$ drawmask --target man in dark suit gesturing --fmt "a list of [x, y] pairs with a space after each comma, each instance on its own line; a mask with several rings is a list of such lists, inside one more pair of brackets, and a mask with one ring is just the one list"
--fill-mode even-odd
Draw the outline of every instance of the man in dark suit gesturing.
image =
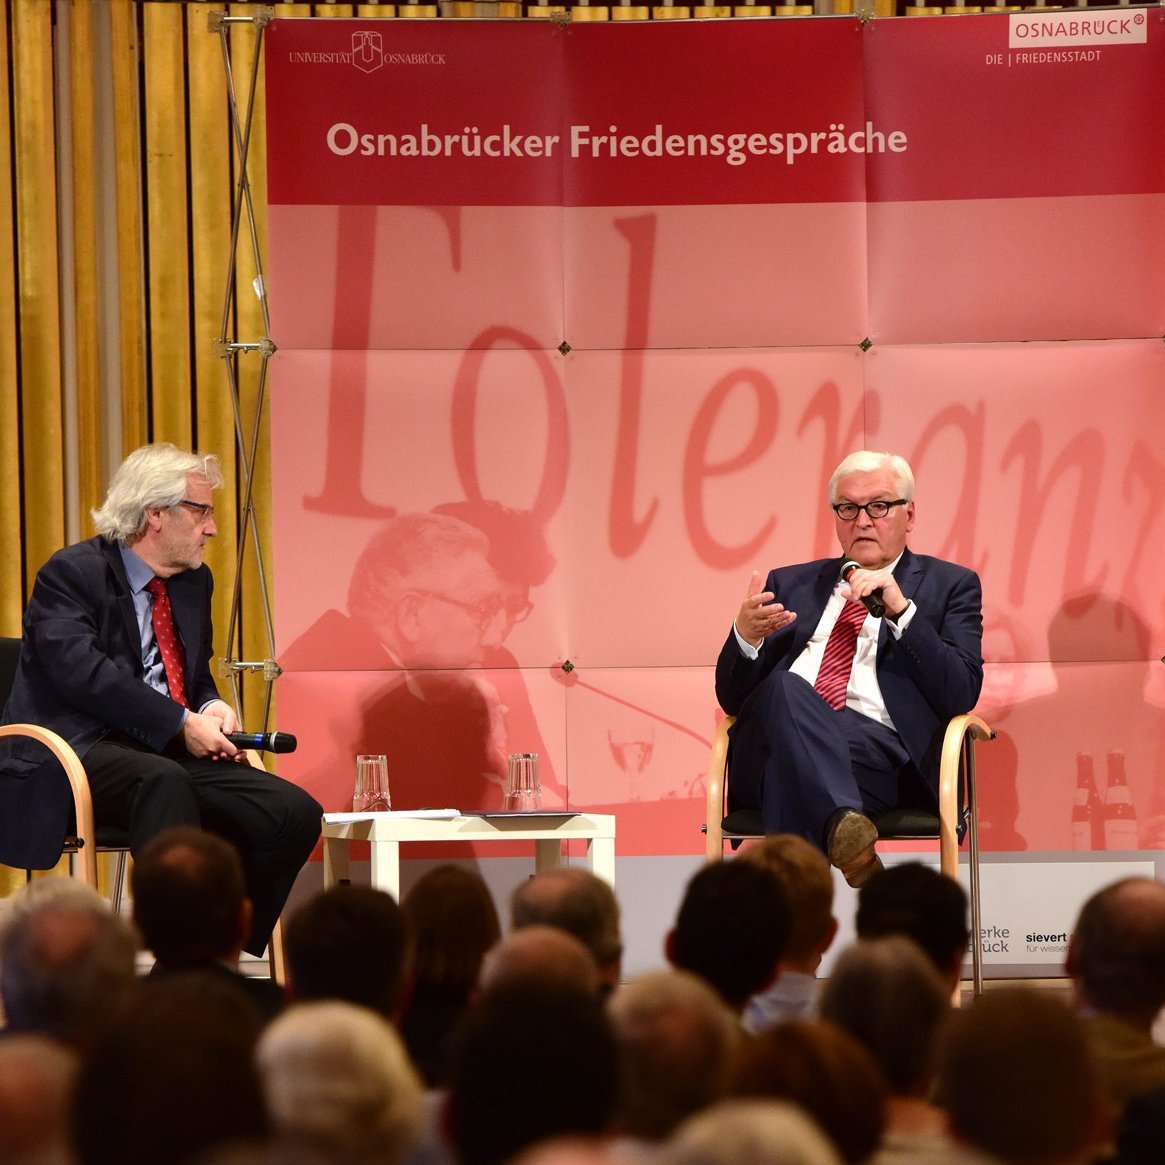
[[[846, 456], [830, 480], [829, 495], [843, 557], [773, 569], [762, 588], [756, 572], [716, 665], [716, 693], [723, 711], [739, 717], [731, 732], [730, 805], [760, 809], [766, 833], [794, 832], [821, 846], [851, 884], [861, 885], [880, 867], [874, 847], [878, 832], [868, 816], [904, 802], [936, 798], [941, 743], [947, 720], [974, 707], [982, 684], [981, 582], [972, 570], [934, 558], [913, 554], [905, 545], [915, 519], [914, 482], [910, 466], [898, 455], [861, 451]], [[885, 607], [880, 618], [867, 609], [871, 596]]]
[[[24, 619], [22, 647], [14, 687], [2, 717], [4, 723], [33, 722], [58, 732], [79, 753], [88, 773], [97, 823], [126, 828], [135, 854], [162, 829], [174, 825], [203, 826], [232, 842], [241, 853], [255, 910], [247, 951], [262, 952], [295, 877], [319, 836], [321, 807], [302, 789], [253, 767], [225, 735], [240, 728], [233, 708], [219, 697], [210, 673], [212, 576], [202, 560], [207, 539], [216, 533], [211, 492], [222, 482], [217, 457], [186, 452], [166, 444], [140, 447], [117, 469], [104, 505], [92, 514], [100, 535], [56, 552], [38, 573]], [[0, 862], [27, 869], [55, 866], [70, 824], [71, 796], [62, 771], [36, 744], [20, 739], [0, 759]]]

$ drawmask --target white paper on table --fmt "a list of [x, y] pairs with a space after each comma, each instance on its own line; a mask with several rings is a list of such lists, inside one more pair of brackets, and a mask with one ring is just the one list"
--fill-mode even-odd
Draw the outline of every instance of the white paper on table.
[[461, 811], [447, 807], [446, 809], [426, 809], [395, 811], [374, 811], [325, 813], [323, 819], [327, 824], [341, 824], [382, 818], [399, 819], [451, 820], [461, 816]]

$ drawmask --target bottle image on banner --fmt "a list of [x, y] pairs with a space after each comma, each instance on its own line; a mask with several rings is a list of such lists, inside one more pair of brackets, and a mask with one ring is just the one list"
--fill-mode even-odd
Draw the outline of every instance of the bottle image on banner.
[[1077, 781], [1072, 812], [1072, 848], [1078, 852], [1104, 848], [1104, 807], [1101, 801], [1094, 778], [1093, 758], [1090, 754], [1078, 753], [1077, 758]]
[[1126, 778], [1124, 752], [1110, 751], [1107, 756], [1108, 778], [1104, 806], [1104, 847], [1109, 850], [1127, 851], [1136, 849], [1138, 845], [1138, 832], [1136, 812]]

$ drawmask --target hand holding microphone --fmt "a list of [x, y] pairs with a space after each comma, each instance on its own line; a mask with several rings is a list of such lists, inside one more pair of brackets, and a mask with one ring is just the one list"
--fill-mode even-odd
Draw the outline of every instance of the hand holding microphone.
[[[855, 596], [875, 618], [881, 618], [887, 613], [882, 589], [878, 588], [864, 595]], [[848, 583], [851, 575], [858, 570], [864, 569], [861, 564], [851, 559], [843, 563], [840, 574], [842, 579]]]
[[275, 753], [290, 753], [297, 749], [297, 739], [294, 735], [280, 732], [260, 733], [230, 732], [224, 734], [227, 740], [240, 749], [250, 749]]

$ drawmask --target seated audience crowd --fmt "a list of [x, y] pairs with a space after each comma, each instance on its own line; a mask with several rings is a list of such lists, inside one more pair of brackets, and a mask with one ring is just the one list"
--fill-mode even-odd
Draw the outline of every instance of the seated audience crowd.
[[855, 939], [818, 979], [823, 958], [837, 934], [831, 870], [820, 853], [793, 836], [769, 837], [690, 878], [654, 971], [623, 980], [620, 907], [609, 885], [574, 867], [533, 876], [512, 894], [506, 935], [485, 882], [464, 864], [429, 868], [397, 903], [376, 889], [346, 886], [319, 893], [288, 913], [285, 924], [286, 985], [239, 971], [252, 910], [237, 852], [217, 837], [186, 828], [164, 832], [141, 854], [133, 870], [133, 924], [115, 916], [96, 892], [66, 877], [39, 877], [0, 904], [0, 1165], [708, 1165], [1137, 1165], [1165, 1161], [1165, 1052], [1152, 1033], [1165, 999], [1165, 885], [1127, 878], [1095, 894], [1082, 908], [1066, 959], [1073, 992], [998, 987], [960, 1008], [955, 1003], [969, 935], [966, 898], [958, 885], [918, 862], [890, 866], [860, 888]]

